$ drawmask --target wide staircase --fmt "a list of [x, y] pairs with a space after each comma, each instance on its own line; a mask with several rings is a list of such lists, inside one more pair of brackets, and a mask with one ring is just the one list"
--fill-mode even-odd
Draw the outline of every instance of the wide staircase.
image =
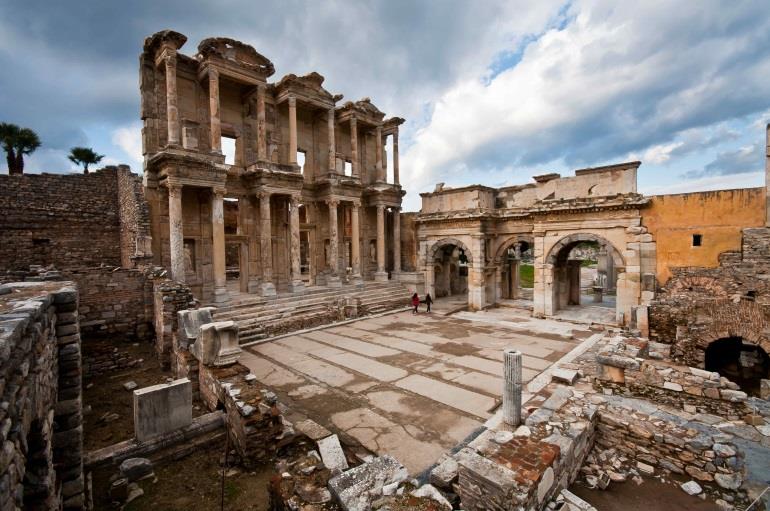
[[354, 317], [361, 317], [397, 309], [408, 308], [410, 301], [410, 295], [406, 287], [397, 281], [379, 282], [366, 281], [362, 286], [344, 286], [340, 288], [316, 287], [307, 288], [303, 294], [281, 294], [271, 297], [243, 294], [235, 295], [227, 305], [218, 306], [212, 317], [217, 321], [235, 320], [239, 327], [239, 335], [241, 344], [255, 341], [303, 329], [332, 323]]

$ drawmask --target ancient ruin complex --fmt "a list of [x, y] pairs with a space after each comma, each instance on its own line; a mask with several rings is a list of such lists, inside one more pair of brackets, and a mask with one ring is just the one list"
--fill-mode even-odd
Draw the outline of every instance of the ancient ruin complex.
[[[157, 506], [166, 491], [188, 507], [190, 488], [170, 488], [151, 476], [166, 467], [187, 477], [227, 478], [242, 493], [258, 484], [266, 493], [260, 509], [464, 509], [468, 510], [593, 509], [590, 490], [619, 485], [675, 484], [676, 495], [728, 509], [760, 508], [770, 472], [770, 203], [767, 187], [645, 197], [636, 190], [641, 161], [534, 176], [534, 182], [501, 188], [437, 185], [416, 213], [403, 213], [397, 138], [403, 118], [387, 117], [368, 99], [348, 102], [324, 89], [321, 74], [289, 75], [273, 82], [274, 64], [249, 45], [227, 38], [205, 39], [192, 57], [181, 52], [186, 36], [165, 30], [147, 38], [140, 56], [142, 137], [145, 162], [141, 177], [125, 166], [109, 166], [87, 175], [0, 175], [0, 509], [98, 509], [133, 501]], [[431, 315], [407, 312], [413, 292], [435, 298]], [[215, 464], [212, 477], [186, 471], [186, 458]], [[522, 401], [514, 424], [511, 401], [502, 406], [504, 385]], [[193, 496], [215, 508], [221, 496], [201, 492]], [[502, 352], [508, 347], [519, 357], [514, 368]], [[770, 183], [770, 125], [767, 140], [767, 178]], [[226, 144], [234, 147], [234, 161], [226, 160]]]

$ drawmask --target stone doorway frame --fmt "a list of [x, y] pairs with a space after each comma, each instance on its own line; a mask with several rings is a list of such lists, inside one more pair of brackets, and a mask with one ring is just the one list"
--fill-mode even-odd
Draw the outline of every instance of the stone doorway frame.
[[485, 300], [485, 281], [483, 273], [483, 268], [479, 268], [478, 260], [466, 243], [463, 242], [456, 238], [447, 237], [449, 238], [442, 238], [432, 243], [427, 250], [426, 258], [424, 262], [423, 269], [425, 276], [425, 283], [426, 293], [430, 293], [432, 297], [435, 297], [435, 262], [438, 251], [447, 246], [455, 246], [463, 250], [468, 260], [468, 305], [471, 310], [478, 310], [483, 308]]

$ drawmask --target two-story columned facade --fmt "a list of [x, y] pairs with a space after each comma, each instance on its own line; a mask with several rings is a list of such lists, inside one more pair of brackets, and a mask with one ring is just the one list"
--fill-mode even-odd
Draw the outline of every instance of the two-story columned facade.
[[[324, 78], [315, 72], [301, 77], [290, 74], [273, 83], [274, 65], [250, 46], [224, 37], [203, 40], [193, 58], [179, 52], [187, 37], [174, 31], [162, 31], [146, 39], [140, 61], [145, 191], [150, 207], [154, 262], [170, 269], [173, 279], [187, 283], [201, 300], [222, 302], [228, 300], [227, 272], [237, 266], [240, 291], [268, 295], [281, 291], [301, 292], [306, 285], [336, 286], [368, 279], [385, 280], [401, 271], [400, 235], [400, 209], [403, 192], [399, 182], [398, 132], [403, 118], [387, 118], [368, 98], [338, 105], [342, 97], [323, 89]], [[235, 225], [226, 227], [225, 210], [237, 209]], [[226, 162], [223, 145], [234, 146], [234, 161]], [[392, 144], [390, 170], [385, 143]]]

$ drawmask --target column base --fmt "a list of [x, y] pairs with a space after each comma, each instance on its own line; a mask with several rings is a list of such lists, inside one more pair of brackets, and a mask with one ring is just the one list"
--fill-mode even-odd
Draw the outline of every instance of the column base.
[[364, 281], [362, 276], [359, 274], [352, 274], [350, 278], [350, 283], [355, 286], [359, 286], [359, 287], [364, 285]]
[[306, 289], [306, 287], [304, 281], [300, 280], [293, 280], [289, 285], [289, 289], [291, 293], [297, 294], [304, 293]]
[[266, 282], [261, 284], [261, 295], [264, 296], [275, 296], [276, 294], [276, 290], [274, 284], [271, 282]]
[[226, 288], [215, 288], [214, 292], [213, 301], [215, 303], [227, 303], [230, 299], [229, 294]]
[[342, 287], [342, 282], [339, 276], [335, 275], [328, 275], [326, 278], [326, 286], [329, 287], [334, 288], [338, 288]]
[[261, 286], [259, 280], [255, 279], [253, 280], [249, 280], [247, 286], [247, 292], [250, 294], [255, 294], [260, 292]]
[[384, 272], [374, 272], [374, 280], [377, 282], [386, 282], [389, 280], [388, 276], [388, 272], [382, 271]]

